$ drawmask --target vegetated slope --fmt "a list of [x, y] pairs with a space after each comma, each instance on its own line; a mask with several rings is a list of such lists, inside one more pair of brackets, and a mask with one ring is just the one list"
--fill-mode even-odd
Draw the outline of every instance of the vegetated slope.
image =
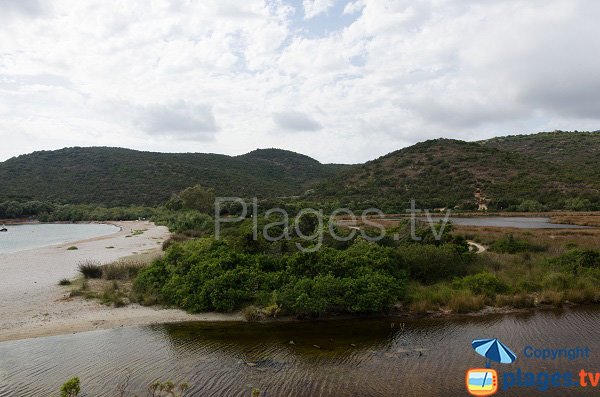
[[494, 138], [480, 142], [482, 145], [521, 154], [539, 161], [548, 162], [575, 169], [600, 172], [600, 132], [570, 132], [557, 131], [553, 132], [546, 132], [530, 135], [517, 135]]
[[[315, 193], [316, 198], [339, 200], [341, 204], [357, 207], [378, 206], [387, 211], [399, 211], [408, 207], [410, 199], [414, 198], [421, 207], [458, 207], [462, 209], [473, 209], [475, 205], [474, 193], [479, 188], [490, 200], [490, 208], [505, 209], [516, 206], [528, 200], [533, 200], [552, 208], [564, 208], [566, 200], [574, 198], [588, 199], [593, 204], [600, 205], [600, 176], [597, 171], [599, 160], [592, 155], [600, 146], [598, 142], [588, 142], [588, 147], [580, 151], [587, 153], [576, 160], [572, 158], [577, 156], [579, 135], [565, 133], [559, 137], [563, 147], [570, 147], [571, 154], [553, 156], [549, 151], [552, 145], [546, 142], [546, 135], [533, 135], [526, 139], [519, 137], [513, 141], [510, 137], [496, 139], [503, 145], [491, 142], [468, 142], [446, 139], [431, 140], [397, 151], [344, 172], [319, 185]], [[548, 145], [534, 149], [538, 140]], [[595, 141], [595, 136], [585, 137]]]
[[221, 196], [268, 197], [299, 195], [312, 183], [335, 174], [340, 166], [322, 164], [311, 158], [288, 151], [274, 149], [254, 151], [245, 155], [235, 157], [216, 154], [184, 153], [157, 153], [105, 147], [81, 148], [77, 147], [51, 151], [42, 151], [10, 159], [0, 164], [0, 201], [11, 199], [24, 200], [43, 200], [70, 203], [89, 203], [109, 205], [154, 205], [164, 202], [172, 195], [191, 185], [198, 184], [215, 189], [216, 194]]

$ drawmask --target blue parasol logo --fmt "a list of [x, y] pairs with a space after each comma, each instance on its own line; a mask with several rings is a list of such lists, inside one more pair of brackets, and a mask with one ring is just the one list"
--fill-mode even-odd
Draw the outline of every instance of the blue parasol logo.
[[510, 364], [514, 362], [518, 356], [505, 345], [496, 338], [492, 339], [477, 339], [472, 341], [472, 347], [476, 352], [487, 359], [486, 368], [490, 368], [491, 364], [491, 361], [493, 361], [505, 364]]

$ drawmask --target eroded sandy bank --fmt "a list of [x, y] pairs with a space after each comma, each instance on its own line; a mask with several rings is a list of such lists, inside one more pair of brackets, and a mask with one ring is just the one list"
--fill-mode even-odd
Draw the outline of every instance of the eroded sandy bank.
[[[135, 222], [112, 222], [122, 230], [108, 236], [13, 253], [0, 254], [0, 342], [4, 341], [120, 327], [158, 323], [188, 321], [204, 321], [243, 320], [239, 315], [226, 315], [214, 313], [192, 315], [179, 310], [150, 308], [134, 305], [121, 308], [110, 308], [99, 303], [78, 298], [69, 298], [67, 291], [56, 283], [63, 278], [72, 278], [76, 276], [78, 263], [83, 260], [90, 259], [108, 263], [124, 257], [160, 249], [160, 245], [170, 235], [166, 228], [143, 221]], [[145, 230], [142, 234], [133, 235], [132, 230]], [[66, 250], [73, 245], [77, 246], [78, 250]]]

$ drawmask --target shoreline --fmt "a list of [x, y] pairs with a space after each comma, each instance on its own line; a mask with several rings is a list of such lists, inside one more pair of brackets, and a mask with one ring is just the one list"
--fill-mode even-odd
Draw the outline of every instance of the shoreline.
[[[0, 266], [3, 276], [0, 280], [0, 342], [129, 326], [188, 321], [205, 321], [244, 320], [240, 315], [211, 313], [193, 315], [178, 309], [166, 309], [133, 305], [120, 308], [110, 308], [98, 302], [78, 297], [73, 298], [65, 288], [58, 286], [58, 281], [63, 278], [73, 279], [78, 273], [78, 262], [85, 260], [96, 260], [106, 264], [132, 255], [159, 253], [161, 245], [170, 235], [168, 228], [145, 221], [126, 221], [124, 222], [93, 222], [109, 224], [119, 227], [119, 231], [106, 235], [10, 253], [0, 254]], [[133, 230], [145, 230], [142, 234], [134, 235]], [[77, 250], [66, 250], [71, 246], [77, 246]]]

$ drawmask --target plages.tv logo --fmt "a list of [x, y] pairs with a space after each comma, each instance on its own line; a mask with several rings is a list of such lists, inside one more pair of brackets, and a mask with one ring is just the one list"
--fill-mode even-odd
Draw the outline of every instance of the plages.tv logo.
[[489, 396], [495, 394], [498, 389], [498, 374], [491, 366], [492, 361], [505, 364], [511, 364], [516, 360], [517, 356], [505, 345], [496, 338], [490, 339], [479, 339], [473, 340], [471, 344], [473, 348], [477, 353], [486, 358], [486, 363], [485, 368], [472, 368], [467, 371], [466, 376], [466, 387], [468, 392], [474, 396]]

